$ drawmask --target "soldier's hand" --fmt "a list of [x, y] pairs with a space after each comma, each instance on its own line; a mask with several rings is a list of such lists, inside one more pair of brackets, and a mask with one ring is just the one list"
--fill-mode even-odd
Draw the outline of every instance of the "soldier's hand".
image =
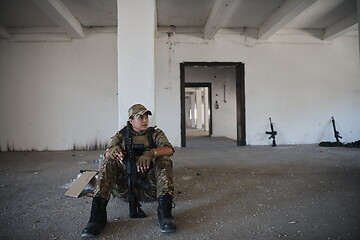
[[137, 171], [140, 172], [144, 172], [149, 169], [151, 163], [154, 159], [155, 157], [155, 151], [153, 150], [149, 150], [151, 151], [145, 151], [142, 155], [137, 162]]
[[109, 151], [109, 155], [111, 155], [109, 157], [115, 160], [123, 160], [124, 156], [124, 153], [121, 147], [119, 146], [113, 146], [115, 147], [111, 147], [108, 151]]

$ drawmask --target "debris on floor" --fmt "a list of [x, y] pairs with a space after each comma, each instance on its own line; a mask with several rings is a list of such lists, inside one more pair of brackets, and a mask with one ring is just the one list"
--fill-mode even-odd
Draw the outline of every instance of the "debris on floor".
[[319, 146], [324, 147], [343, 147], [356, 148], [360, 148], [360, 140], [357, 141], [348, 143], [334, 142], [327, 141], [321, 142], [320, 141]]
[[74, 197], [91, 196], [94, 191], [97, 179], [97, 171], [89, 170], [81, 170], [76, 179], [73, 180], [68, 189], [65, 193], [66, 196]]

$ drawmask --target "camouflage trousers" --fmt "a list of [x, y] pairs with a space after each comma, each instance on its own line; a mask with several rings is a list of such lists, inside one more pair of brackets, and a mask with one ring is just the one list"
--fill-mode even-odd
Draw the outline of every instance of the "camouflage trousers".
[[[150, 200], [154, 200], [165, 193], [173, 194], [174, 189], [173, 182], [173, 167], [172, 160], [167, 156], [163, 156], [155, 158], [155, 163], [151, 165], [150, 169], [143, 173], [138, 173], [143, 181], [150, 185], [150, 188], [146, 189], [140, 187], [136, 189], [136, 191], [142, 201]], [[117, 197], [127, 198], [128, 189], [125, 177], [126, 175], [124, 163], [123, 161], [115, 160], [107, 157], [103, 162], [99, 170], [98, 177], [94, 193], [94, 197], [101, 197], [104, 199], [109, 200], [111, 194]]]

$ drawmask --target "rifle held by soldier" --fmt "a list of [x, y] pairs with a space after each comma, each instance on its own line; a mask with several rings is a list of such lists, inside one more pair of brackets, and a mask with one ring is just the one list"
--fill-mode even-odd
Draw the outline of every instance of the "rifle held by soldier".
[[146, 214], [144, 212], [141, 208], [141, 204], [139, 202], [139, 197], [135, 190], [136, 187], [139, 187], [141, 181], [137, 171], [135, 156], [136, 155], [133, 143], [131, 134], [132, 126], [128, 120], [127, 125], [125, 140], [125, 158], [124, 158], [126, 165], [126, 177], [128, 188], [129, 206], [130, 218], [145, 218]]

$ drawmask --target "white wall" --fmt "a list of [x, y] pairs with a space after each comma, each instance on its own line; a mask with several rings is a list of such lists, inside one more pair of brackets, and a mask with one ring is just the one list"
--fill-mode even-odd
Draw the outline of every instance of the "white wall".
[[0, 151], [13, 150], [48, 150], [87, 149], [102, 147], [117, 130], [117, 53], [116, 49], [117, 39], [117, 33], [88, 33], [85, 39], [68, 42], [20, 42], [0, 41], [0, 107], [1, 111], [0, 120]]
[[[264, 132], [269, 129], [267, 117], [271, 116], [278, 132], [277, 143], [282, 144], [298, 144], [317, 143], [323, 140], [334, 140], [330, 119], [334, 116], [339, 130], [345, 142], [360, 140], [360, 79], [358, 45], [358, 39], [354, 37], [343, 37], [330, 42], [308, 37], [273, 36], [268, 42], [259, 41], [234, 34], [218, 34], [214, 40], [204, 40], [198, 36], [188, 36], [177, 34], [169, 39], [167, 35], [159, 33], [156, 40], [155, 79], [156, 105], [153, 111], [156, 116], [155, 124], [165, 131], [174, 146], [180, 146], [180, 62], [243, 62], [245, 67], [246, 121], [246, 142], [252, 145], [266, 145], [271, 144]], [[117, 33], [88, 33], [84, 39], [67, 42], [10, 42], [6, 40], [0, 41], [0, 150], [47, 150], [85, 149], [103, 146], [118, 129], [117, 76]]]
[[[311, 36], [274, 36], [268, 41], [259, 41], [235, 34], [217, 34], [215, 40], [204, 40], [199, 36], [194, 36], [177, 34], [169, 37], [165, 34], [158, 34], [156, 49], [156, 89], [157, 99], [156, 104], [158, 125], [167, 130], [167, 134], [175, 146], [180, 146], [180, 62], [243, 62], [245, 66], [246, 135], [246, 143], [252, 145], [264, 145], [271, 144], [264, 132], [269, 129], [268, 122], [268, 117], [272, 117], [275, 127], [278, 132], [277, 143], [282, 144], [313, 144], [325, 140], [334, 141], [330, 120], [331, 116], [335, 117], [338, 129], [343, 137], [343, 141], [348, 142], [360, 139], [360, 81], [358, 46], [358, 37], [344, 37], [330, 41], [323, 41]], [[165, 108], [167, 111], [158, 111]]]

